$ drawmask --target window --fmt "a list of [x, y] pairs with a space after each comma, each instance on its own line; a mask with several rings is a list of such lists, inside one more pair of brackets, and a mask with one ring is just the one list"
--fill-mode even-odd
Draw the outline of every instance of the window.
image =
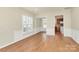
[[23, 16], [22, 23], [22, 28], [23, 32], [31, 32], [33, 29], [33, 18], [30, 16]]

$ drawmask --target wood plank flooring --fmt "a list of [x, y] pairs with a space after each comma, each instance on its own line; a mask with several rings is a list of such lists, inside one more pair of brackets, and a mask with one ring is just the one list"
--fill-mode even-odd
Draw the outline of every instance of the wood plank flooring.
[[79, 44], [76, 43], [72, 38], [68, 37], [67, 37], [62, 36], [64, 35], [58, 34], [54, 36], [48, 36], [44, 33], [40, 33], [42, 32], [38, 33], [30, 37], [24, 39], [11, 45], [4, 48], [0, 49], [0, 52], [69, 52], [67, 51], [72, 52], [72, 51], [75, 52], [79, 51]]

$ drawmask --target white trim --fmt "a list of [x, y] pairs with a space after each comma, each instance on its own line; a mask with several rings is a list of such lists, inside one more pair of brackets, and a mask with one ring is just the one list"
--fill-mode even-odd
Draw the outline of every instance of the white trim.
[[64, 31], [64, 36], [67, 36], [72, 37], [72, 29], [70, 28], [65, 28]]
[[52, 28], [47, 28], [46, 31], [46, 35], [55, 35], [54, 32], [53, 26]]
[[21, 37], [17, 38], [15, 38], [15, 42], [18, 41], [19, 41], [23, 39], [31, 36], [36, 34], [37, 33], [41, 32], [39, 31], [32, 31], [34, 32], [26, 33], [22, 33]]
[[79, 44], [79, 30], [66, 28], [65, 30], [64, 28], [64, 36], [68, 36], [73, 38], [73, 40]]
[[[77, 30], [69, 28], [65, 28], [64, 31], [64, 36], [72, 37], [74, 41], [76, 41], [79, 45], [79, 30]], [[45, 34], [50, 35], [54, 35], [54, 30], [51, 30], [54, 28], [48, 28], [47, 31], [47, 33]]]
[[79, 30], [73, 29], [72, 30], [72, 37], [79, 45]]
[[[79, 45], [79, 30], [72, 29], [68, 29], [68, 28], [64, 30], [64, 36], [67, 36], [72, 37]], [[42, 32], [39, 30], [35, 31], [37, 30], [34, 31], [27, 35], [24, 35], [16, 40], [14, 40], [14, 42], [9, 43], [3, 46], [0, 46], [0, 48], [3, 48], [17, 42], [24, 39], [25, 38], [26, 38], [38, 33], [38, 32]], [[53, 35], [52, 28], [50, 28], [47, 32], [46, 35]], [[50, 30], [51, 29], [51, 32]]]
[[[64, 31], [64, 36], [68, 36], [72, 37], [72, 30], [69, 28], [65, 28]], [[47, 28], [46, 32], [47, 30], [47, 33], [45, 34], [50, 35], [55, 35], [53, 26], [52, 28]]]
[[21, 35], [21, 37], [17, 39], [15, 38], [13, 42], [6, 44], [2, 46], [0, 46], [0, 49], [6, 47], [19, 41], [25, 39], [23, 38], [27, 38], [40, 32], [42, 32], [38, 30], [33, 32], [32, 32], [27, 35]]

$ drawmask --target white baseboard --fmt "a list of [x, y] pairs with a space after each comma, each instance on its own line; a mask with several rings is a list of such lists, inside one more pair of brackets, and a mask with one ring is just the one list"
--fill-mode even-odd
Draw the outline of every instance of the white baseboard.
[[[67, 28], [65, 29], [64, 30], [64, 36], [70, 36], [71, 37], [72, 36], [72, 32], [71, 29]], [[54, 30], [55, 32], [54, 28], [48, 28], [47, 31], [47, 33], [45, 34], [50, 35], [55, 35], [55, 34]]]
[[72, 37], [72, 29], [68, 28], [65, 28], [64, 31], [64, 36], [67, 36]]
[[79, 30], [73, 29], [72, 30], [72, 37], [79, 45]]
[[[72, 37], [79, 45], [79, 30], [71, 29], [65, 29], [64, 32], [64, 36], [67, 36]], [[3, 48], [12, 44], [19, 41], [24, 39], [25, 38], [29, 37], [39, 32], [42, 32], [39, 30], [39, 29], [32, 32], [27, 35], [26, 34], [20, 35], [19, 35], [20, 37], [19, 38], [15, 38], [13, 42], [3, 45], [5, 46], [0, 46], [0, 48]], [[48, 29], [46, 35], [54, 35], [54, 33], [52, 29]], [[19, 33], [17, 34], [22, 34], [23, 33]]]
[[20, 36], [21, 37], [15, 38], [14, 37], [14, 41], [9, 43], [2, 46], [0, 46], [0, 48], [3, 48], [15, 43], [19, 41], [25, 39], [23, 38], [28, 38], [29, 37], [40, 32], [40, 30], [36, 30], [38, 31], [34, 31], [26, 35], [23, 34], [22, 36], [21, 34], [23, 33], [17, 33], [21, 35]]
[[46, 35], [56, 35], [54, 33], [54, 29], [52, 28], [47, 28], [46, 33]]
[[79, 30], [66, 28], [65, 30], [64, 28], [64, 36], [68, 36], [73, 38], [73, 40], [79, 44]]
[[[74, 40], [75, 41], [79, 44], [79, 30], [72, 29], [68, 28], [65, 28], [64, 31], [64, 36], [72, 37]], [[54, 30], [52, 28], [48, 28], [47, 31], [47, 33], [45, 34], [50, 35], [54, 35]]]
[[64, 36], [68, 36], [73, 38], [73, 40], [79, 44], [79, 30], [66, 28], [64, 31]]

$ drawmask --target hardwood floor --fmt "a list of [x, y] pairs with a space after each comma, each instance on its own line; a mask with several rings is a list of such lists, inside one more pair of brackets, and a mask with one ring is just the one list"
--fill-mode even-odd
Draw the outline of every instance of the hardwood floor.
[[25, 39], [15, 43], [11, 45], [4, 48], [0, 49], [1, 52], [56, 52], [54, 51], [58, 52], [63, 51], [61, 52], [66, 51], [64, 52], [72, 51], [70, 52], [75, 51], [73, 52], [78, 51], [79, 51], [79, 44], [76, 43], [72, 38], [68, 37], [64, 37], [63, 35], [59, 34], [58, 34], [54, 36], [46, 36], [46, 34], [44, 33], [40, 33], [42, 32], [38, 33], [28, 38], [25, 38]]

